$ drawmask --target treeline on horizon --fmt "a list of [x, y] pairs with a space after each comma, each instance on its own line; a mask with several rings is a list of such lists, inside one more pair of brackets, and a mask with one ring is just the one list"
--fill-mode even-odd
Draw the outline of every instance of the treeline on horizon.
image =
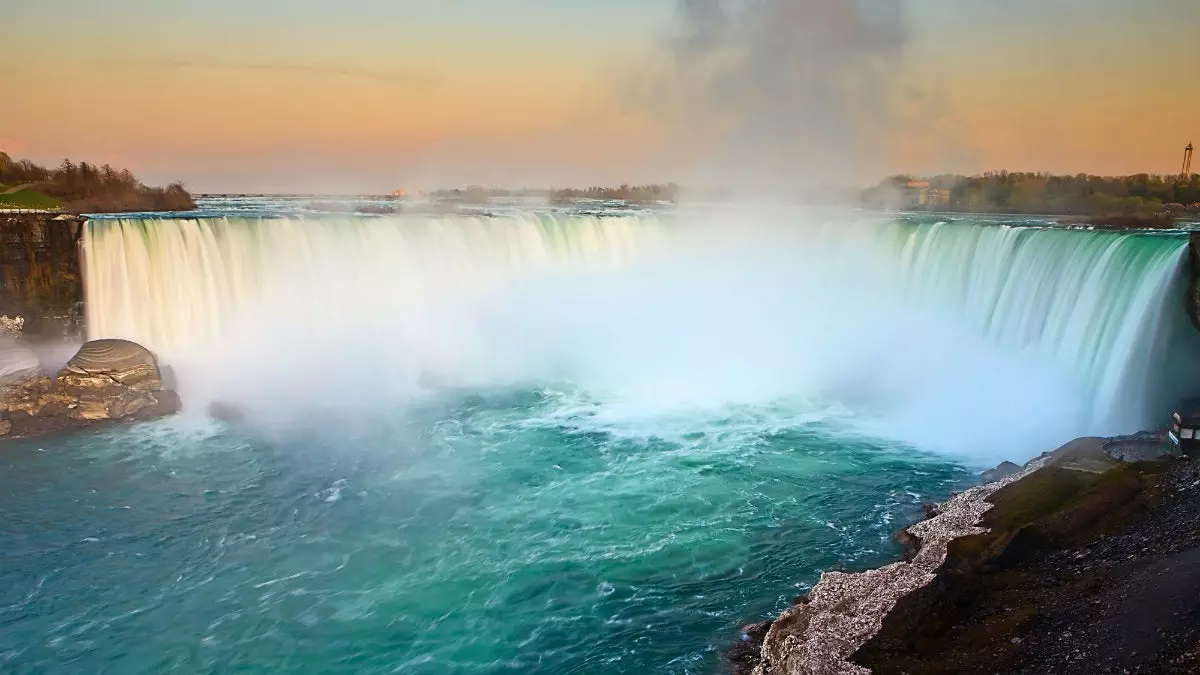
[[[948, 201], [939, 204], [936, 199], [922, 206], [931, 210], [961, 211], [966, 212], [1094, 216], [1151, 215], [1170, 210], [1186, 210], [1200, 202], [1200, 173], [1191, 176], [1140, 174], [1117, 177], [1108, 177], [1085, 174], [1067, 175], [998, 171], [975, 176], [943, 175], [928, 178], [929, 189], [948, 191]], [[895, 176], [861, 193], [864, 205], [878, 207], [913, 206], [903, 203], [905, 197], [912, 198], [911, 176]]]
[[514, 190], [492, 187], [472, 186], [462, 189], [439, 190], [430, 194], [434, 198], [474, 204], [484, 204], [493, 198], [517, 198], [522, 197], [543, 198], [555, 203], [568, 203], [583, 200], [612, 201], [623, 201], [632, 203], [676, 202], [681, 188], [674, 183], [667, 184], [623, 185], [616, 187], [595, 186], [581, 189], [573, 188], [555, 188], [543, 189], [523, 188]]
[[107, 213], [145, 211], [182, 211], [195, 209], [195, 202], [180, 182], [174, 182], [165, 187], [152, 187], [144, 185], [127, 169], [117, 169], [107, 164], [99, 166], [85, 162], [76, 163], [68, 159], [52, 170], [27, 160], [15, 161], [5, 153], [0, 152], [0, 185], [11, 187], [28, 185], [28, 189], [58, 201], [64, 210], [80, 213]]
[[[1114, 177], [1085, 174], [1055, 175], [1049, 173], [995, 171], [973, 176], [946, 174], [925, 178], [901, 175], [891, 177], [866, 190], [830, 188], [797, 192], [795, 196], [803, 201], [826, 205], [863, 206], [873, 208], [962, 212], [1031, 214], [1093, 217], [1149, 216], [1166, 212], [1200, 212], [1200, 173], [1190, 176], [1142, 174]], [[485, 204], [492, 198], [517, 197], [543, 198], [555, 203], [568, 203], [582, 200], [623, 201], [632, 203], [678, 202], [682, 196], [720, 201], [733, 198], [733, 192], [714, 188], [700, 191], [683, 188], [674, 183], [631, 186], [548, 189], [508, 189], [471, 186], [464, 189], [440, 190], [430, 194], [435, 198], [464, 203]]]
[[607, 201], [623, 201], [631, 203], [676, 202], [679, 196], [679, 186], [674, 183], [661, 184], [632, 185], [624, 184], [615, 188], [608, 188], [595, 186], [584, 189], [574, 189], [570, 188], [551, 190], [550, 197], [552, 202], [567, 202], [587, 199]]

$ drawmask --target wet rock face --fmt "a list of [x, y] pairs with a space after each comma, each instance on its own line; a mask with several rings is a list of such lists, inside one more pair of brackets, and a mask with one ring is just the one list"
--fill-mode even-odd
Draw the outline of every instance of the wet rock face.
[[1190, 234], [1189, 249], [1189, 268], [1190, 272], [1186, 301], [1187, 312], [1197, 330], [1200, 330], [1200, 232], [1194, 232]]
[[146, 420], [179, 412], [180, 402], [177, 393], [163, 388], [162, 376], [153, 353], [135, 343], [123, 340], [98, 340], [86, 343], [54, 379], [38, 374], [19, 380], [7, 382], [0, 393], [0, 437], [29, 437], [83, 428], [109, 422]]
[[725, 654], [725, 658], [729, 665], [733, 675], [752, 675], [755, 668], [761, 663], [761, 651], [762, 645], [771, 627], [772, 622], [766, 621], [743, 626], [741, 633], [741, 639]]

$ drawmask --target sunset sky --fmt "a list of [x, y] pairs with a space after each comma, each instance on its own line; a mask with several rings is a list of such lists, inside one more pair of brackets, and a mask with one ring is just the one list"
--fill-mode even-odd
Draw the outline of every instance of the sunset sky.
[[709, 22], [718, 0], [40, 0], [5, 4], [0, 20], [0, 151], [54, 165], [64, 157], [130, 167], [148, 182], [184, 180], [192, 191], [375, 192], [479, 183], [513, 186], [667, 181], [716, 181], [746, 171], [814, 177], [867, 182], [895, 172], [975, 172], [994, 169], [1113, 174], [1178, 171], [1184, 144], [1200, 141], [1200, 90], [1194, 68], [1200, 43], [1200, 0], [740, 0], [741, 9]]

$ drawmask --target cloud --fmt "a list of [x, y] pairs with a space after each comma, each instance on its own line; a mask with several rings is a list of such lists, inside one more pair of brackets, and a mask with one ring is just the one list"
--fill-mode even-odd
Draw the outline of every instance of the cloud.
[[392, 84], [414, 85], [429, 88], [436, 87], [441, 81], [440, 76], [412, 71], [372, 69], [328, 64], [250, 63], [232, 63], [153, 59], [108, 59], [92, 61], [94, 65], [101, 67], [120, 67], [198, 70], [259, 73], [267, 75], [274, 74], [297, 74], [324, 77], [359, 79]]
[[851, 180], [862, 164], [875, 161], [875, 146], [890, 133], [913, 133], [923, 116], [922, 95], [904, 80], [904, 59], [909, 36], [901, 0], [677, 0], [677, 24], [664, 42], [669, 65], [652, 79], [648, 99], [682, 143], [707, 143], [713, 151], [705, 163], [707, 173], [719, 173], [723, 182], [775, 183], [784, 188], [805, 182]]

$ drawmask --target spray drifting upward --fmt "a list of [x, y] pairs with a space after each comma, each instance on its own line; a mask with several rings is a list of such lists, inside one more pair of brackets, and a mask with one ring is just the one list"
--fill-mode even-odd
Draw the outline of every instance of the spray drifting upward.
[[653, 217], [561, 218], [545, 214], [472, 218], [109, 220], [91, 222], [86, 236], [90, 335], [129, 338], [149, 345], [179, 372], [187, 401], [213, 397], [275, 402], [282, 410], [335, 401], [351, 409], [402, 402], [419, 391], [422, 372], [465, 387], [562, 382], [642, 417], [665, 411], [787, 401], [799, 406], [844, 405], [874, 432], [922, 445], [983, 453], [1035, 449], [1078, 434], [1124, 432], [1153, 418], [1156, 395], [1171, 396], [1160, 377], [1168, 360], [1191, 353], [1172, 291], [1185, 241], [1168, 237], [954, 224], [918, 225], [821, 217], [807, 212], [679, 214], [669, 223]]
[[689, 146], [710, 141], [717, 143], [703, 170], [705, 179], [744, 183], [741, 188], [793, 191], [806, 183], [848, 180], [866, 156], [866, 151], [899, 123], [900, 78], [907, 36], [900, 0], [678, 0], [679, 25], [667, 44], [671, 66], [654, 82], [652, 103], [669, 118]]

